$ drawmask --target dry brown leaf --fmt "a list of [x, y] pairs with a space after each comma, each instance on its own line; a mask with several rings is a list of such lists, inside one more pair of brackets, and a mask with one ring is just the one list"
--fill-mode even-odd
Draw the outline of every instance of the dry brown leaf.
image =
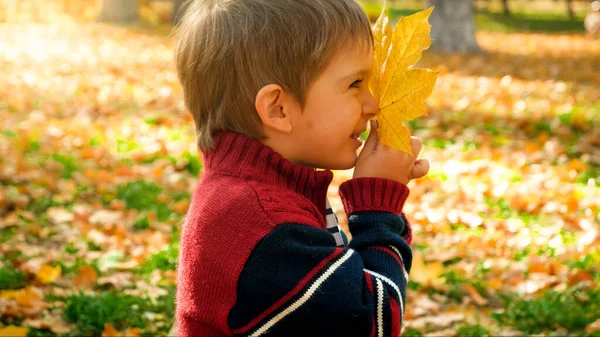
[[72, 222], [74, 220], [74, 216], [73, 213], [64, 208], [49, 208], [46, 212], [47, 217], [50, 222], [56, 225]]
[[25, 326], [37, 329], [47, 329], [57, 334], [62, 335], [68, 333], [72, 330], [74, 326], [65, 322], [61, 316], [47, 316], [42, 318], [36, 319], [26, 319], [21, 323]]
[[589, 324], [585, 329], [586, 332], [591, 333], [595, 332], [600, 331], [600, 319], [597, 320]]
[[473, 285], [466, 283], [465, 282], [462, 286], [463, 290], [468, 293], [470, 297], [476, 305], [480, 306], [484, 306], [488, 304], [488, 300], [482, 297], [479, 293], [474, 287]]
[[98, 285], [111, 285], [117, 289], [129, 288], [132, 284], [132, 279], [133, 275], [129, 272], [118, 272], [111, 275], [102, 277], [98, 279]]

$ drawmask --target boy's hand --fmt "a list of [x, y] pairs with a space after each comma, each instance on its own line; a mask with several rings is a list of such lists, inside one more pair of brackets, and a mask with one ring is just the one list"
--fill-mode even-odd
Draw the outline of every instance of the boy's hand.
[[380, 143], [377, 134], [377, 128], [378, 124], [375, 120], [371, 120], [371, 131], [362, 151], [359, 156], [355, 168], [353, 178], [366, 177], [376, 177], [394, 180], [406, 185], [410, 180], [420, 178], [426, 175], [429, 170], [429, 163], [427, 159], [417, 159], [422, 147], [422, 140], [416, 137], [411, 137], [411, 147], [414, 158], [408, 154], [391, 148]]

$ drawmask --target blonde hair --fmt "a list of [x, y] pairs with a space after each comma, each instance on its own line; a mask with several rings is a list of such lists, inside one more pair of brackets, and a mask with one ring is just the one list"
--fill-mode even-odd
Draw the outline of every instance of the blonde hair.
[[220, 131], [234, 131], [256, 139], [264, 139], [262, 123], [253, 103], [259, 90], [267, 84], [278, 84], [304, 105], [305, 95], [310, 85], [327, 65], [333, 55], [342, 45], [360, 38], [372, 46], [373, 40], [369, 20], [360, 6], [353, 0], [193, 0], [179, 26], [175, 58], [179, 79], [183, 87], [186, 106], [194, 118], [198, 140], [198, 145], [201, 151], [211, 150], [213, 133]]

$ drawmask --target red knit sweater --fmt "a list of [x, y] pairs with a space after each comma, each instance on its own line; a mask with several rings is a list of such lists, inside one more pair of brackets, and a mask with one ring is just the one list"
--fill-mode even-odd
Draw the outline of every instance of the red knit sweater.
[[348, 247], [340, 249], [326, 229], [325, 214], [327, 189], [333, 177], [331, 170], [319, 171], [292, 163], [260, 142], [235, 133], [220, 133], [215, 136], [215, 150], [202, 156], [205, 168], [194, 194], [182, 231], [178, 270], [177, 315], [180, 336], [263, 335], [316, 335], [323, 334], [366, 335], [398, 335], [403, 317], [406, 286], [412, 258], [410, 247], [410, 227], [400, 212], [409, 191], [406, 186], [386, 179], [367, 178], [353, 179], [340, 186], [340, 194], [349, 219], [349, 226], [354, 238]]

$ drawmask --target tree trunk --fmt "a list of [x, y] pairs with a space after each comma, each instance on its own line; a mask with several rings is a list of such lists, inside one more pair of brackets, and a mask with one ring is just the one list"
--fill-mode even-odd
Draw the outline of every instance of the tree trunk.
[[506, 16], [510, 16], [510, 12], [508, 4], [508, 0], [502, 0], [503, 6], [504, 15]]
[[435, 6], [430, 18], [430, 22], [432, 26], [432, 38], [435, 40], [432, 45], [432, 50], [439, 50], [452, 53], [483, 53], [475, 38], [474, 9], [473, 0], [427, 0], [428, 6]]
[[113, 22], [124, 23], [134, 21], [138, 19], [138, 0], [103, 0], [103, 4], [99, 18], [100, 21], [107, 22]]
[[573, 8], [572, 0], [566, 0], [566, 1], [568, 16], [570, 20], [574, 20], [575, 18], [575, 16]]
[[173, 25], [178, 25], [182, 17], [190, 3], [190, 1], [188, 0], [173, 0], [173, 4], [172, 21]]

